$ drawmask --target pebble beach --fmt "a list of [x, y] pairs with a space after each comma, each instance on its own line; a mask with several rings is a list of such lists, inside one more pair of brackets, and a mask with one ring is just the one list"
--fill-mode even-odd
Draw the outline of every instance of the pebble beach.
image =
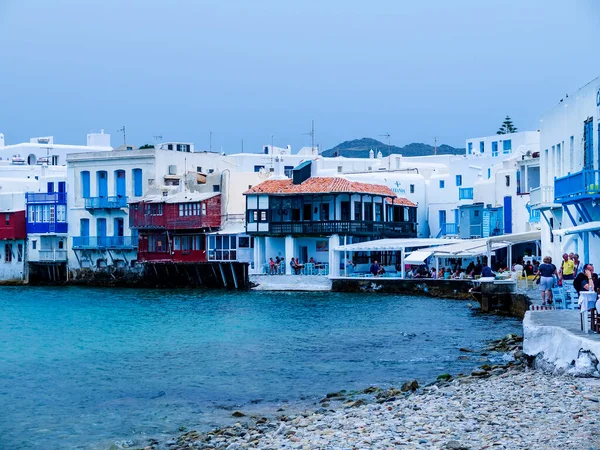
[[600, 379], [549, 375], [528, 367], [519, 345], [512, 345], [515, 361], [493, 366], [484, 365], [472, 371], [470, 375], [455, 378], [444, 374], [434, 383], [421, 388], [416, 381], [407, 382], [399, 389], [370, 387], [359, 393], [340, 392], [327, 394], [321, 401], [318, 409], [288, 416], [254, 418], [231, 426], [206, 433], [186, 431], [177, 438], [164, 442], [150, 441], [144, 450], [222, 449], [231, 450], [256, 449], [410, 449], [600, 449]]

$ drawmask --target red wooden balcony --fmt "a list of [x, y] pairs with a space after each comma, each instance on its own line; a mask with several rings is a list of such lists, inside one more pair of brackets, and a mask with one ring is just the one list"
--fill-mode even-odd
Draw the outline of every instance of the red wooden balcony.
[[130, 227], [140, 229], [190, 230], [203, 229], [218, 229], [221, 225], [221, 207], [220, 194], [202, 201], [182, 203], [148, 203], [142, 202], [130, 204]]

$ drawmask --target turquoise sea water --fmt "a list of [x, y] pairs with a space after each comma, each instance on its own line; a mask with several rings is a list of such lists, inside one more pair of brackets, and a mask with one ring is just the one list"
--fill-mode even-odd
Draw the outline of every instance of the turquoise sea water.
[[480, 364], [477, 360], [459, 360], [459, 347], [481, 347], [488, 341], [522, 329], [519, 320], [476, 314], [462, 301], [380, 294], [282, 293], [181, 290], [137, 290], [129, 289], [0, 287], [0, 448], [106, 448], [113, 442], [127, 438], [140, 446], [150, 437], [174, 434], [180, 426], [211, 427], [226, 423], [233, 409], [262, 413], [274, 412], [281, 403], [312, 403], [331, 390], [361, 389], [371, 385], [397, 384], [415, 377], [425, 383], [441, 373], [466, 371]]

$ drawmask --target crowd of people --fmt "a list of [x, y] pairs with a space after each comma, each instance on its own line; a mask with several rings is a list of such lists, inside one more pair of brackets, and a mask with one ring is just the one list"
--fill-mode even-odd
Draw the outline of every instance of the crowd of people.
[[553, 298], [552, 289], [555, 287], [561, 287], [568, 283], [572, 283], [573, 287], [578, 294], [582, 291], [596, 291], [600, 293], [600, 283], [597, 283], [598, 276], [594, 271], [593, 265], [589, 263], [583, 264], [576, 253], [564, 253], [559, 267], [553, 264], [551, 256], [547, 256], [543, 258], [543, 262], [535, 272], [535, 282], [539, 285], [539, 289], [541, 293], [542, 305], [553, 304]]
[[[285, 274], [285, 259], [278, 256], [275, 259], [271, 257], [268, 264], [268, 273], [271, 275]], [[302, 273], [302, 269], [306, 266], [298, 260], [300, 258], [291, 257], [289, 262], [290, 270], [290, 274], [298, 275]], [[316, 262], [312, 256], [307, 263], [317, 266], [321, 263]]]

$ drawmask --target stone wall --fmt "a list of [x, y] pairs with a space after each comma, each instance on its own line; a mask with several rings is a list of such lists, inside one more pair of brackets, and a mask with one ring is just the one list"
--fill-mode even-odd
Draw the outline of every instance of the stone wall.
[[332, 281], [332, 291], [337, 292], [380, 292], [430, 296], [430, 297], [460, 299], [473, 299], [469, 291], [473, 286], [472, 281], [468, 280], [406, 279], [388, 278], [334, 278]]

